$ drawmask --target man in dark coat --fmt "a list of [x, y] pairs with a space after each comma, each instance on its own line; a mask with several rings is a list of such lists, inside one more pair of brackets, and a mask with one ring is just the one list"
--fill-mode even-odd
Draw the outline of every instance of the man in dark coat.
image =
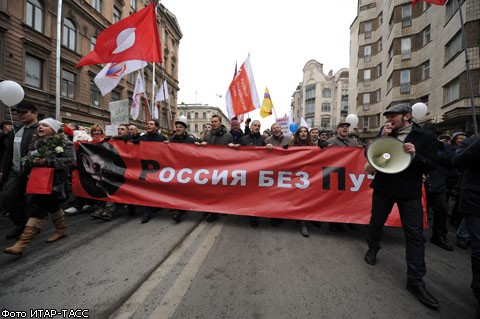
[[10, 212], [10, 216], [15, 228], [5, 236], [9, 239], [15, 238], [21, 235], [27, 220], [27, 204], [25, 196], [26, 179], [21, 176], [21, 158], [27, 155], [31, 143], [38, 127], [38, 109], [33, 103], [27, 102], [21, 102], [13, 109], [16, 111], [18, 119], [22, 124], [19, 128], [9, 133], [6, 139], [6, 147], [4, 151], [1, 155], [0, 164], [0, 180], [4, 183], [2, 197], [2, 201], [8, 212]]
[[[382, 136], [392, 136], [403, 142], [403, 150], [412, 155], [412, 161], [407, 169], [397, 173], [389, 174], [378, 171], [371, 185], [373, 189], [372, 204], [372, 213], [369, 225], [367, 240], [369, 248], [365, 256], [365, 261], [373, 266], [376, 262], [376, 255], [380, 248], [380, 242], [384, 225], [395, 203], [398, 205], [406, 242], [407, 284], [407, 289], [423, 303], [430, 307], [435, 308], [439, 306], [438, 301], [426, 290], [423, 278], [426, 273], [426, 268], [424, 256], [425, 252], [425, 246], [423, 232], [423, 212], [421, 199], [422, 195], [422, 177], [435, 169], [437, 146], [436, 136], [432, 132], [426, 131], [412, 121], [411, 106], [405, 103], [391, 106], [383, 115], [388, 119], [382, 131]], [[367, 167], [367, 171], [374, 172]]]
[[242, 137], [246, 135], [241, 129], [240, 126], [240, 121], [235, 117], [231, 120], [230, 125], [231, 123], [231, 128], [230, 133], [232, 136], [234, 144], [240, 144]]
[[464, 140], [461, 145], [457, 150], [453, 160], [453, 165], [463, 171], [462, 175], [459, 207], [459, 211], [465, 215], [465, 220], [467, 228], [470, 234], [471, 242], [471, 256], [472, 278], [471, 287], [477, 300], [477, 318], [480, 318], [480, 167], [478, 163], [480, 162], [480, 136], [476, 135]]

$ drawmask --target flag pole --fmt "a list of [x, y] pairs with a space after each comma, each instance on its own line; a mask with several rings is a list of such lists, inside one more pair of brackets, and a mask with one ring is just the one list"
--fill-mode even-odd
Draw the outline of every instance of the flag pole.
[[62, 23], [62, 0], [58, 0], [57, 15], [57, 31], [56, 38], [57, 36], [56, 43], [56, 83], [55, 114], [55, 119], [61, 122], [60, 107], [60, 101], [61, 79], [61, 45]]
[[470, 99], [472, 111], [474, 131], [474, 135], [478, 135], [477, 122], [475, 108], [472, 82], [470, 69], [468, 51], [465, 33], [464, 23], [462, 11], [462, 8], [459, 0], [456, 0], [457, 2], [460, 17], [461, 27], [461, 32], [463, 45], [465, 53], [465, 59], [467, 75], [467, 83], [468, 81]]

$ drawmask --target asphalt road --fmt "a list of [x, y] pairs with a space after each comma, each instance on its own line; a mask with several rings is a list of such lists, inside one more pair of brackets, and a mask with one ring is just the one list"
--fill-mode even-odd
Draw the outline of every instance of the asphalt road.
[[[321, 228], [309, 224], [311, 236], [307, 238], [301, 237], [297, 222], [287, 220], [276, 228], [271, 227], [268, 219], [259, 219], [259, 227], [252, 230], [246, 217], [225, 215], [211, 223], [205, 223], [203, 213], [189, 212], [180, 224], [175, 224], [167, 210], [159, 211], [148, 224], [140, 224], [140, 214], [130, 217], [124, 208], [110, 221], [92, 220], [86, 213], [67, 218], [69, 237], [48, 245], [45, 240], [53, 231], [53, 227], [49, 222], [20, 258], [0, 253], [0, 310], [25, 311], [30, 315], [30, 309], [77, 309], [88, 309], [89, 318], [337, 318], [474, 318], [476, 302], [469, 287], [471, 278], [469, 250], [455, 249], [452, 253], [426, 243], [427, 274], [425, 281], [429, 290], [440, 302], [439, 310], [428, 309], [405, 290], [406, 276], [403, 232], [397, 228], [386, 228], [377, 266], [370, 266], [364, 262], [366, 226], [359, 226], [344, 233], [331, 233], [325, 222]], [[0, 220], [0, 244], [3, 249], [14, 242], [3, 238], [10, 226], [9, 220]], [[449, 239], [454, 242], [454, 235], [449, 233]]]

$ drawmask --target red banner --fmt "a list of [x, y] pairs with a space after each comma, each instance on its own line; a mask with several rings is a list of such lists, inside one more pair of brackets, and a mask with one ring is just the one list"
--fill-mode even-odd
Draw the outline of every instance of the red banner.
[[[278, 148], [268, 152], [265, 147], [243, 147], [237, 149], [215, 146], [200, 147], [196, 145], [148, 142], [136, 144], [119, 141], [110, 141], [102, 143], [87, 143], [77, 144], [77, 169], [73, 175], [73, 191], [78, 196], [122, 203], [197, 211], [279, 218], [368, 224], [370, 218], [372, 190], [368, 187], [373, 177], [364, 172], [365, 159], [362, 148], [334, 147], [323, 149], [316, 147], [292, 147], [288, 149]], [[400, 221], [396, 207], [385, 225], [400, 226]]]

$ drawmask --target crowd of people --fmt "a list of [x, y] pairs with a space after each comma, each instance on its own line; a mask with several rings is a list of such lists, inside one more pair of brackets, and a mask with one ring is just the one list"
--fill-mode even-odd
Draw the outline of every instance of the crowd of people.
[[[65, 211], [60, 207], [60, 202], [69, 198], [70, 187], [69, 178], [76, 161], [73, 145], [76, 141], [103, 142], [111, 138], [119, 140], [138, 142], [187, 143], [203, 147], [207, 145], [221, 145], [232, 148], [247, 146], [265, 147], [268, 151], [278, 146], [284, 148], [306, 146], [323, 148], [335, 146], [365, 148], [370, 141], [361, 141], [358, 132], [351, 129], [351, 123], [339, 122], [334, 132], [301, 126], [291, 135], [284, 135], [280, 124], [276, 123], [262, 132], [260, 121], [247, 119], [244, 131], [238, 118], [231, 119], [228, 129], [219, 115], [213, 115], [198, 138], [187, 132], [188, 125], [186, 117], [180, 117], [175, 123], [175, 130], [167, 136], [161, 133], [158, 120], [147, 120], [145, 132], [141, 134], [136, 124], [118, 124], [118, 135], [107, 138], [103, 126], [95, 124], [88, 128], [78, 126], [73, 123], [63, 124], [52, 118], [38, 119], [38, 108], [30, 102], [22, 102], [13, 108], [21, 125], [15, 129], [12, 121], [4, 121], [1, 125], [0, 140], [0, 153], [1, 213], [9, 216], [14, 226], [6, 237], [17, 241], [3, 250], [6, 254], [21, 255], [34, 237], [42, 228], [48, 215], [57, 230], [46, 242], [52, 243], [68, 235], [64, 215], [74, 215], [88, 212], [95, 219], [111, 220], [119, 203], [76, 197]], [[411, 107], [407, 104], [396, 104], [385, 111], [386, 123], [376, 137], [390, 136], [403, 141], [404, 151], [412, 155], [412, 161], [406, 170], [393, 174], [389, 174], [376, 170], [367, 162], [366, 171], [374, 176], [373, 182], [372, 209], [367, 238], [368, 250], [365, 255], [365, 262], [371, 265], [376, 264], [384, 224], [394, 204], [398, 205], [406, 242], [407, 288], [423, 303], [434, 308], [439, 306], [438, 302], [426, 289], [423, 279], [426, 273], [422, 212], [422, 187], [425, 186], [428, 207], [433, 217], [431, 243], [449, 251], [455, 249], [447, 237], [449, 223], [456, 228], [456, 246], [462, 249], [471, 247], [473, 280], [471, 286], [480, 305], [480, 224], [479, 195], [480, 181], [478, 176], [479, 140], [476, 136], [469, 137], [466, 132], [457, 132], [450, 136], [439, 130], [435, 124], [429, 123], [422, 127], [412, 120]], [[43, 194], [26, 194], [29, 178], [40, 167], [51, 168], [53, 179], [51, 192]], [[158, 207], [126, 205], [131, 216], [139, 209], [142, 213], [141, 223], [148, 223]], [[329, 222], [329, 231], [344, 232], [348, 224]], [[310, 237], [306, 221], [298, 220], [301, 236]], [[186, 211], [174, 209], [172, 217], [176, 223], [180, 223]], [[212, 222], [219, 217], [219, 213], [206, 213], [206, 222]], [[258, 217], [248, 217], [251, 228], [258, 228]], [[272, 218], [270, 222], [272, 226], [277, 227], [283, 220]], [[316, 226], [321, 227], [321, 222], [310, 222]]]

